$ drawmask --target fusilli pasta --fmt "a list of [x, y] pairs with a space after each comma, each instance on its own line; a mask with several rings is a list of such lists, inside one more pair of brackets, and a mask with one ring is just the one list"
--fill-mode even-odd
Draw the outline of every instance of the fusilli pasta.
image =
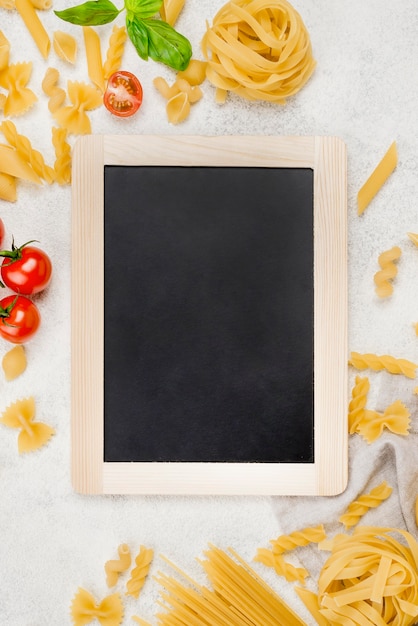
[[369, 509], [377, 507], [391, 495], [392, 489], [384, 480], [380, 485], [374, 488], [367, 494], [361, 495], [358, 499], [353, 501], [348, 507], [346, 512], [340, 516], [339, 521], [344, 525], [346, 529], [355, 526], [366, 513]]
[[324, 540], [326, 536], [323, 525], [320, 525], [315, 527], [308, 527], [298, 531], [295, 531], [287, 535], [280, 535], [277, 539], [269, 541], [272, 545], [272, 550], [274, 554], [282, 554], [296, 548], [305, 546], [311, 543], [318, 543]]
[[55, 176], [54, 170], [46, 164], [42, 155], [39, 151], [33, 149], [29, 139], [25, 136], [18, 133], [14, 124], [10, 121], [3, 121], [0, 127], [3, 134], [10, 145], [15, 148], [19, 156], [29, 164], [38, 176], [50, 184], [54, 180]]
[[417, 369], [418, 365], [406, 359], [400, 359], [387, 355], [378, 356], [378, 355], [371, 353], [361, 354], [357, 352], [351, 352], [349, 364], [359, 370], [370, 369], [375, 371], [386, 370], [393, 374], [402, 374], [410, 378], [415, 378], [415, 370]]
[[103, 67], [103, 76], [106, 81], [115, 72], [120, 69], [123, 55], [127, 38], [126, 28], [124, 26], [120, 27], [115, 25], [112, 31], [106, 56], [106, 60]]
[[273, 568], [278, 575], [284, 577], [289, 582], [293, 582], [297, 581], [303, 585], [309, 574], [305, 568], [297, 567], [290, 563], [285, 561], [281, 554], [274, 554], [273, 551], [265, 548], [259, 548], [255, 557], [254, 556], [254, 561], [264, 564], [265, 566]]
[[376, 286], [375, 291], [378, 296], [382, 298], [392, 295], [393, 291], [393, 286], [391, 282], [396, 276], [398, 271], [394, 262], [400, 258], [401, 254], [401, 249], [397, 246], [395, 246], [390, 249], [380, 254], [378, 258], [378, 262], [381, 268], [374, 276], [374, 281]]
[[54, 164], [54, 168], [56, 180], [59, 184], [70, 184], [72, 172], [71, 167], [72, 162], [71, 153], [71, 148], [67, 141], [67, 130], [63, 128], [52, 127], [52, 140], [55, 150], [56, 159]]
[[125, 571], [130, 567], [131, 561], [131, 555], [129, 547], [127, 544], [121, 544], [118, 548], [119, 559], [115, 560], [110, 560], [106, 562], [104, 567], [106, 575], [106, 582], [109, 587], [113, 587], [118, 582], [119, 574]]
[[355, 432], [358, 424], [364, 417], [367, 397], [370, 387], [369, 379], [366, 377], [362, 378], [356, 375], [355, 381], [355, 385], [352, 390], [352, 398], [349, 404], [349, 411], [348, 415], [349, 431], [351, 434]]
[[135, 560], [136, 567], [132, 569], [130, 578], [127, 582], [127, 588], [126, 595], [130, 595], [136, 598], [138, 597], [148, 575], [149, 571], [154, 555], [153, 550], [142, 546]]

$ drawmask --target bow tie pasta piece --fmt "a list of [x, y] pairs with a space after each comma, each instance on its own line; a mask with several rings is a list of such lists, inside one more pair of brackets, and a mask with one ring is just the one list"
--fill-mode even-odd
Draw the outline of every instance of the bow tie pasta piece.
[[84, 626], [96, 619], [103, 626], [120, 626], [123, 618], [123, 607], [121, 598], [118, 593], [113, 594], [106, 597], [97, 605], [91, 593], [80, 587], [73, 600], [71, 607], [71, 615], [74, 626]]
[[410, 413], [406, 406], [399, 400], [397, 400], [385, 409], [384, 414], [369, 410], [365, 411], [364, 419], [357, 424], [357, 431], [369, 444], [373, 442], [381, 436], [385, 428], [398, 435], [406, 436], [409, 434], [410, 422]]
[[[3, 357], [2, 362], [2, 366], [6, 380], [11, 381], [18, 377], [25, 371], [27, 364], [26, 356], [24, 347], [21, 345], [17, 345], [6, 353]], [[0, 198], [1, 196], [1, 185], [0, 187]], [[0, 178], [0, 186], [1, 184], [1, 176]]]
[[82, 82], [76, 82], [68, 81], [68, 96], [73, 105], [64, 107], [58, 108], [53, 114], [60, 126], [67, 129], [68, 133], [73, 134], [87, 134], [91, 133], [91, 123], [86, 111], [94, 109], [98, 107], [102, 104], [102, 94], [94, 87]]
[[35, 450], [46, 444], [55, 432], [53, 428], [41, 422], [34, 422], [35, 412], [35, 402], [33, 396], [25, 399], [16, 401], [7, 408], [0, 417], [0, 423], [10, 428], [21, 429], [18, 438], [18, 449], [19, 453], [27, 452]]
[[26, 86], [31, 76], [32, 66], [32, 62], [22, 62], [8, 66], [4, 71], [0, 73], [0, 87], [9, 91], [4, 106], [4, 116], [16, 116], [24, 113], [38, 100], [33, 91]]

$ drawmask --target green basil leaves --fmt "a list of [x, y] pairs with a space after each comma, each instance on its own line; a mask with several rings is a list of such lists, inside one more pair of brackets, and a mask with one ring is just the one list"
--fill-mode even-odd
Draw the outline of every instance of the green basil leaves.
[[90, 0], [84, 3], [62, 11], [55, 11], [56, 15], [63, 20], [75, 24], [85, 26], [97, 26], [112, 22], [125, 8], [127, 12], [126, 20], [127, 32], [138, 54], [143, 59], [147, 61], [149, 57], [155, 61], [163, 63], [177, 71], [181, 71], [187, 68], [192, 54], [192, 49], [189, 40], [164, 21], [154, 17], [161, 7], [163, 0], [125, 0], [124, 8], [119, 10], [110, 0]]
[[181, 71], [187, 68], [192, 54], [191, 44], [184, 36], [179, 33], [167, 23], [161, 20], [151, 19], [139, 19], [136, 14], [128, 13], [126, 22], [128, 34], [136, 49], [140, 57], [146, 60], [150, 57], [155, 61], [160, 62], [176, 70]]
[[82, 4], [62, 11], [55, 11], [56, 15], [63, 20], [77, 25], [88, 26], [93, 26], [106, 24], [112, 22], [120, 12], [114, 4], [109, 0], [90, 0]]

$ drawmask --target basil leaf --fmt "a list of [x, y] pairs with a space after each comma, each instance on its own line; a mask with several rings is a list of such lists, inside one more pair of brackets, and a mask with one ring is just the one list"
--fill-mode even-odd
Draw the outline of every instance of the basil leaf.
[[60, 11], [54, 11], [55, 14], [61, 19], [70, 23], [85, 26], [103, 25], [112, 22], [121, 11], [109, 0], [89, 0], [83, 4]]
[[149, 43], [148, 38], [148, 34], [147, 30], [143, 25], [143, 21], [139, 19], [132, 13], [128, 13], [126, 19], [126, 24], [128, 35], [136, 49], [139, 56], [144, 60], [148, 60]]
[[163, 0], [125, 0], [125, 7], [128, 12], [134, 13], [137, 17], [142, 19], [151, 17], [155, 15], [160, 9], [163, 3]]
[[142, 20], [142, 25], [146, 28], [148, 35], [148, 54], [153, 60], [161, 62], [170, 67], [176, 70], [181, 71], [187, 68], [192, 54], [192, 50], [191, 45], [188, 39], [179, 33], [165, 21], [156, 19], [149, 19], [147, 20]]

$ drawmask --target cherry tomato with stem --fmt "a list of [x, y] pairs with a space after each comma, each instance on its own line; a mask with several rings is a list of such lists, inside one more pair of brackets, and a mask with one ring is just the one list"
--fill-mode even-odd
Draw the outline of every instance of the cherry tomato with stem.
[[10, 295], [0, 300], [0, 336], [10, 342], [17, 344], [21, 344], [26, 342], [33, 337], [39, 327], [41, 319], [39, 311], [36, 305], [28, 297], [17, 295]]
[[32, 295], [41, 291], [47, 287], [51, 279], [52, 271], [52, 264], [48, 255], [42, 250], [36, 247], [28, 245], [35, 241], [32, 240], [17, 248], [13, 241], [11, 250], [4, 250], [0, 251], [0, 257], [4, 257], [1, 267], [1, 277], [4, 284], [12, 290], [19, 294]]
[[120, 117], [128, 117], [136, 113], [142, 103], [143, 92], [141, 84], [135, 75], [130, 72], [124, 70], [120, 70], [109, 76], [107, 87], [104, 96], [104, 106], [114, 115]]

